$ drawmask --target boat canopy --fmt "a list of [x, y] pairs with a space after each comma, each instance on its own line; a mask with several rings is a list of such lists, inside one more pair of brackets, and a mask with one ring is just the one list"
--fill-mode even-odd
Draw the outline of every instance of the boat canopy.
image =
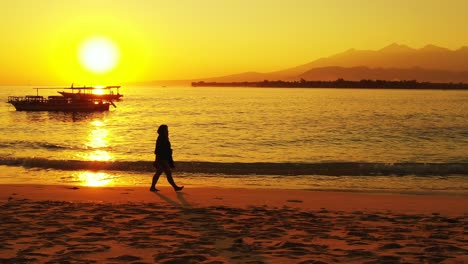
[[99, 87], [87, 86], [84, 86], [80, 87], [71, 87], [63, 88], [61, 89], [66, 89], [83, 90], [92, 90], [97, 89], [95, 90], [104, 89], [108, 89], [117, 88], [117, 89], [121, 87], [122, 86], [111, 86]]

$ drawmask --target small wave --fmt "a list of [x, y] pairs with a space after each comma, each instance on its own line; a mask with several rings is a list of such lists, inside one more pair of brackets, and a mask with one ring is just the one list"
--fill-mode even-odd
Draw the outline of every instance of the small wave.
[[39, 148], [50, 149], [67, 149], [67, 147], [65, 146], [61, 146], [56, 144], [48, 143], [43, 143], [37, 142], [33, 144], [33, 147]]
[[[283, 176], [290, 175], [319, 175], [342, 176], [370, 176], [401, 175], [432, 175], [436, 176], [453, 175], [468, 175], [468, 163], [373, 163], [351, 162], [306, 163], [229, 163], [207, 162], [193, 162], [181, 161], [176, 163], [177, 171], [185, 173], [221, 174], [230, 175], [279, 175]], [[135, 172], [154, 172], [152, 161], [91, 161], [69, 160], [53, 160], [38, 158], [0, 158], [0, 165], [15, 166], [19, 166], [29, 168], [38, 168], [64, 170], [105, 170]]]
[[55, 143], [43, 142], [28, 141], [24, 141], [18, 140], [20, 141], [16, 141], [2, 142], [0, 143], [0, 147], [3, 148], [24, 149], [30, 148], [31, 149], [71, 149], [71, 147], [63, 145], [53, 144]]

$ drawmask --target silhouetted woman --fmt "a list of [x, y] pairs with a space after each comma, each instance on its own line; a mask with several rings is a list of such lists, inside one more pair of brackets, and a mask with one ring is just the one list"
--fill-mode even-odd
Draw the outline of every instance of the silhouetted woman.
[[172, 152], [171, 145], [169, 139], [168, 125], [160, 125], [157, 131], [158, 135], [159, 134], [157, 139], [154, 153], [156, 155], [154, 164], [156, 169], [156, 172], [153, 177], [151, 186], [150, 191], [159, 191], [155, 187], [161, 174], [164, 172], [166, 175], [168, 181], [176, 192], [182, 190], [184, 186], [178, 187], [173, 180], [171, 168], [175, 168], [174, 163], [172, 156]]

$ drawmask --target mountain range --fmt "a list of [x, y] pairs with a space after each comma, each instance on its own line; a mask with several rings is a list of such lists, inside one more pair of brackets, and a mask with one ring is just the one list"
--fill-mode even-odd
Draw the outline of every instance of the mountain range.
[[417, 49], [394, 43], [379, 50], [362, 50], [350, 49], [344, 52], [315, 60], [309, 63], [278, 71], [264, 73], [256, 72], [247, 72], [219, 77], [172, 81], [152, 81], [151, 84], [186, 84], [196, 81], [219, 82], [256, 82], [266, 80], [277, 80], [292, 81], [301, 79], [331, 81], [339, 78], [356, 81], [364, 79], [375, 80], [415, 80], [421, 82], [461, 82], [468, 83], [468, 47], [464, 46], [456, 50], [430, 45]]

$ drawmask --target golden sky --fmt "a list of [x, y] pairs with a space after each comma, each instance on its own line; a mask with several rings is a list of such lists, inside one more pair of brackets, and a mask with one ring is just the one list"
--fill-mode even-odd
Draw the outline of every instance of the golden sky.
[[[137, 81], [202, 78], [219, 76], [248, 71], [268, 72], [299, 65], [352, 48], [376, 50], [395, 42], [417, 48], [432, 44], [452, 49], [468, 45], [468, 0], [223, 0], [69, 0], [1, 0], [0, 31], [0, 85], [15, 84], [21, 85], [70, 84], [90, 85], [104, 82], [108, 84]], [[85, 42], [92, 38], [103, 38], [112, 43], [115, 50], [115, 67], [105, 72], [93, 71], [90, 66], [83, 65], [83, 56], [79, 55]], [[97, 49], [98, 58], [101, 50]]]

